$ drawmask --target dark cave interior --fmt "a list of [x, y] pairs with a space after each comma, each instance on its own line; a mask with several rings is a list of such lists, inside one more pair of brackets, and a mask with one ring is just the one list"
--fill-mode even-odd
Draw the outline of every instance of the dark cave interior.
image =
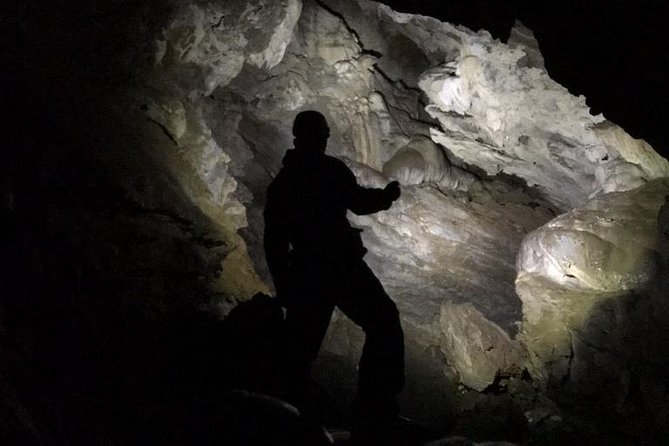
[[[4, 444], [159, 444], [184, 443], [219, 444], [218, 419], [234, 416], [219, 396], [238, 386], [264, 392], [272, 383], [273, 349], [248, 359], [243, 350], [261, 350], [269, 347], [233, 323], [223, 324], [208, 313], [206, 279], [219, 271], [219, 260], [230, 252], [206, 220], [187, 220], [172, 211], [147, 206], [129, 197], [116, 180], [131, 166], [146, 159], [128, 159], [111, 149], [105, 136], [110, 130], [96, 98], [126, 80], [133, 67], [122, 67], [133, 38], [134, 17], [166, 14], [153, 2], [111, 0], [96, 6], [57, 1], [45, 5], [30, 1], [0, 7], [3, 66], [0, 75], [3, 108], [7, 113], [1, 129], [5, 157], [0, 168], [3, 261], [0, 289], [0, 441]], [[515, 20], [520, 20], [536, 34], [550, 75], [576, 95], [585, 95], [594, 113], [602, 113], [635, 137], [647, 140], [665, 157], [669, 150], [665, 101], [669, 94], [666, 20], [669, 6], [662, 0], [616, 1], [563, 1], [548, 5], [527, 0], [486, 0], [446, 2], [388, 0], [384, 2], [399, 11], [424, 14], [472, 28], [489, 30], [493, 36], [505, 41]], [[558, 444], [583, 440], [591, 442], [586, 429], [575, 435], [572, 431], [550, 432], [539, 444]], [[515, 441], [524, 441], [525, 429], [512, 412], [505, 427]], [[331, 423], [343, 423], [340, 408], [327, 407]], [[125, 160], [112, 172], [101, 166], [114, 157]], [[185, 199], [174, 206], [183, 209], [192, 205]], [[122, 68], [111, 72], [104, 68], [115, 63]], [[247, 338], [243, 347], [236, 341], [239, 336]], [[461, 431], [472, 434], [472, 422]], [[631, 445], [638, 437], [635, 433], [627, 440]], [[454, 428], [450, 419], [443, 431]]]

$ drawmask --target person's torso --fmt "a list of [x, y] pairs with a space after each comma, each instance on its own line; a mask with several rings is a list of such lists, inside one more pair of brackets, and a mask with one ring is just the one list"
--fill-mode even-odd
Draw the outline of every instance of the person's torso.
[[346, 255], [363, 256], [364, 251], [360, 237], [360, 231], [351, 227], [347, 217], [347, 211], [350, 187], [347, 168], [336, 159], [323, 155], [312, 162], [296, 163], [283, 169], [277, 178], [279, 184], [283, 214], [289, 229], [289, 237], [294, 251], [293, 255], [303, 255], [309, 257], [322, 257]]

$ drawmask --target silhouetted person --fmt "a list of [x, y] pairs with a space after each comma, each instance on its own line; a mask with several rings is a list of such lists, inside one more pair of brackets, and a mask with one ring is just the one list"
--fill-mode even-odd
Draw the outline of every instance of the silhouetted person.
[[342, 161], [324, 154], [330, 132], [325, 117], [314, 110], [297, 114], [293, 129], [295, 148], [287, 151], [281, 170], [268, 188], [266, 205], [264, 242], [267, 260], [278, 296], [287, 305], [286, 320], [289, 348], [289, 377], [296, 385], [306, 385], [311, 364], [316, 358], [335, 306], [362, 328], [366, 336], [359, 367], [358, 393], [354, 405], [354, 417], [358, 419], [391, 420], [398, 415], [396, 399], [404, 384], [404, 341], [397, 308], [373, 273], [363, 260], [366, 250], [361, 242], [360, 230], [351, 227], [346, 215], [348, 209], [360, 216], [386, 210], [400, 195], [399, 185], [395, 180], [382, 189], [360, 187], [350, 169]]

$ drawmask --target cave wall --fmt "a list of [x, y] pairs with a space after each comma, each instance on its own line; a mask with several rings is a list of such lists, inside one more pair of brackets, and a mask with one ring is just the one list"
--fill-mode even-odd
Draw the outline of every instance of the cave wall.
[[664, 404], [669, 386], [663, 372], [667, 359], [666, 247], [667, 243], [666, 221], [669, 198], [669, 185], [664, 177], [632, 190], [601, 195], [561, 215], [524, 238], [518, 257], [517, 291], [523, 303], [523, 328], [520, 336], [529, 354], [528, 366], [557, 401], [577, 400], [590, 417], [615, 430], [616, 423], [621, 430], [653, 433], [661, 438], [666, 436], [667, 411]]
[[[669, 164], [642, 141], [635, 140], [600, 115], [590, 115], [584, 97], [574, 97], [548, 77], [530, 31], [517, 26], [507, 45], [494, 40], [484, 31], [476, 33], [429, 18], [396, 13], [384, 6], [368, 2], [289, 2], [280, 6], [212, 2], [181, 7], [161, 36], [154, 77], [175, 76], [189, 91], [175, 90], [170, 80], [163, 91], [189, 108], [203, 126], [192, 130], [225, 155], [215, 158], [189, 144], [178, 124], [181, 112], [154, 95], [148, 113], [185, 154], [196, 176], [214, 194], [222, 188], [224, 192], [207, 205], [212, 219], [228, 227], [228, 236], [236, 240], [237, 256], [228, 261], [233, 272], [219, 281], [229, 299], [242, 300], [269, 282], [263, 259], [261, 214], [265, 187], [278, 170], [283, 152], [291, 146], [291, 118], [302, 108], [316, 108], [325, 113], [333, 129], [329, 152], [346, 160], [363, 184], [377, 186], [395, 177], [405, 186], [402, 200], [389, 211], [376, 216], [352, 218], [364, 230], [365, 244], [371, 249], [367, 258], [400, 308], [408, 335], [409, 350], [443, 363], [455, 379], [479, 391], [489, 386], [501, 371], [525, 367], [525, 354], [532, 360], [541, 351], [530, 341], [519, 343], [513, 339], [523, 318], [525, 339], [531, 339], [531, 310], [536, 304], [521, 291], [524, 307], [517, 297], [515, 258], [519, 248], [534, 243], [524, 236], [552, 218], [603, 193], [627, 191], [669, 173]], [[360, 344], [348, 329], [335, 324], [325, 350], [354, 369], [356, 350], [338, 345]], [[464, 335], [455, 328], [464, 318], [481, 336]], [[202, 170], [208, 159], [221, 169]], [[577, 253], [557, 247], [569, 259]], [[587, 256], [597, 247], [585, 243]], [[195, 201], [202, 202], [201, 194], [191, 193]]]
[[[522, 311], [513, 287], [515, 254], [524, 234], [550, 219], [558, 209], [538, 191], [529, 190], [513, 179], [480, 178], [450, 162], [444, 148], [430, 140], [431, 127], [439, 124], [424, 112], [426, 99], [417, 87], [419, 76], [412, 61], [397, 60], [415, 53], [423, 67], [459, 57], [458, 30], [443, 31], [439, 22], [429, 22], [428, 36], [418, 40], [421, 26], [399, 28], [390, 11], [380, 8], [381, 22], [375, 22], [375, 5], [346, 3], [329, 5], [307, 2], [278, 8], [262, 8], [254, 19], [252, 5], [236, 10], [229, 4], [207, 3], [213, 10], [204, 15], [196, 6], [181, 7], [163, 34], [148, 90], [147, 127], [158, 126], [167, 145], [176, 145], [185, 163], [171, 169], [184, 186], [199, 180], [213, 193], [225, 189], [217, 198], [186, 190], [189, 196], [217, 223], [231, 227], [228, 236], [238, 244], [237, 257], [227, 259], [233, 271], [219, 279], [226, 300], [245, 300], [264, 285], [255, 274], [269, 284], [261, 244], [262, 226], [261, 215], [266, 186], [278, 170], [283, 152], [292, 145], [290, 132], [293, 116], [302, 108], [318, 108], [328, 116], [333, 132], [329, 151], [346, 160], [364, 185], [379, 186], [395, 176], [405, 185], [403, 198], [393, 209], [378, 216], [354, 218], [354, 223], [364, 229], [365, 244], [371, 249], [367, 259], [400, 307], [411, 345], [428, 356], [437, 354], [442, 364], [449, 364], [442, 351], [442, 306], [471, 303], [481, 315], [483, 333], [491, 329], [484, 321], [490, 320], [508, 334], [502, 341], [519, 358], [518, 347], [508, 336], [516, 334]], [[237, 62], [251, 51], [243, 47], [226, 59], [211, 58], [211, 47], [243, 35], [246, 30], [265, 45], [274, 45], [277, 34], [286, 41], [278, 47], [285, 53], [266, 64], [248, 59], [246, 65]], [[466, 382], [481, 390], [494, 379], [498, 367], [493, 366]], [[282, 30], [287, 21], [294, 27], [291, 35], [264, 26], [265, 40], [260, 39], [254, 23], [273, 23]], [[350, 343], [344, 331], [325, 346], [326, 351], [338, 352], [337, 343]], [[356, 15], [362, 35], [358, 35], [343, 14]], [[235, 24], [232, 28], [214, 26], [221, 16]], [[346, 354], [349, 370], [355, 370], [355, 351]], [[431, 44], [439, 40], [430, 35], [441, 31], [447, 36], [444, 44]], [[211, 174], [202, 167], [210, 161], [220, 167]], [[471, 350], [481, 355], [490, 345], [479, 345]], [[223, 155], [211, 159], [208, 149], [218, 149]], [[205, 150], [190, 141], [208, 141]], [[366, 42], [379, 42], [378, 47], [366, 47]], [[394, 46], [398, 42], [408, 49], [399, 51]], [[299, 11], [299, 21], [287, 18]], [[404, 72], [402, 62], [415, 71]], [[158, 85], [163, 85], [161, 94], [154, 93]], [[428, 48], [420, 49], [421, 42], [428, 42]], [[466, 352], [467, 360], [453, 363], [472, 363]], [[454, 350], [445, 348], [447, 358]], [[502, 367], [513, 365], [510, 358]]]
[[[123, 302], [115, 311], [169, 321], [168, 316], [193, 307], [223, 318], [236, 303], [272, 289], [262, 250], [264, 190], [280, 168], [283, 153], [292, 146], [291, 121], [301, 109], [318, 109], [326, 115], [333, 131], [328, 151], [348, 163], [362, 185], [379, 186], [396, 177], [403, 186], [402, 198], [388, 212], [351, 219], [363, 232], [368, 262], [399, 307], [407, 336], [409, 385], [412, 395], [406, 397], [411, 416], [438, 418], [467, 405], [457, 385], [482, 392], [501, 377], [529, 368], [535, 380], [549, 385], [566, 382], [577, 395], [600, 375], [589, 372], [600, 364], [591, 350], [606, 350], [606, 362], [623, 377], [636, 350], [623, 342], [611, 347], [599, 337], [614, 323], [607, 314], [630, 321], [649, 317], [650, 309], [616, 312], [608, 307], [636, 302], [636, 296], [654, 296], [643, 309], [661, 305], [659, 290], [657, 218], [667, 186], [669, 163], [644, 142], [634, 139], [601, 115], [591, 116], [583, 97], [575, 97], [549, 78], [531, 31], [518, 24], [506, 45], [483, 31], [475, 32], [431, 18], [397, 13], [385, 6], [364, 0], [208, 1], [91, 5], [60, 16], [27, 7], [33, 26], [25, 26], [23, 45], [38, 48], [33, 59], [22, 58], [20, 65], [28, 75], [20, 84], [39, 98], [38, 109], [16, 119], [26, 134], [35, 130], [27, 122], [54, 121], [66, 145], [76, 147], [67, 158], [42, 148], [19, 159], [9, 177], [5, 209], [20, 228], [16, 252], [24, 239], [38, 253], [26, 258], [27, 271], [60, 263], [53, 246], [62, 246], [70, 261], [42, 282], [57, 282], [62, 295], [71, 295], [64, 278], [86, 276], [93, 287], [103, 282], [108, 298], [100, 314]], [[318, 369], [322, 379], [332, 379], [349, 398], [362, 334], [338, 313], [331, 326]], [[73, 167], [84, 176], [68, 176], [44, 199], [53, 179], [32, 166], [38, 187], [21, 191], [21, 169], [34, 163], [60, 173]], [[645, 383], [647, 404], [663, 384], [646, 372], [622, 379]], [[640, 339], [657, 338], [666, 319], [661, 316]], [[612, 412], [625, 407], [626, 386]], [[81, 291], [70, 306], [86, 306]], [[45, 227], [24, 226], [28, 220], [42, 221]], [[34, 147], [51, 139], [32, 137]], [[34, 237], [33, 232], [49, 235], [45, 241]], [[48, 35], [62, 36], [55, 44]]]

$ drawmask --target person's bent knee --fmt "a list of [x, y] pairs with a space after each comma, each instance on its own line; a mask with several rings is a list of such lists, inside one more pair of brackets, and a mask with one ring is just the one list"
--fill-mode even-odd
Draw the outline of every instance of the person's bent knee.
[[367, 326], [362, 328], [368, 333], [376, 331], [380, 331], [387, 334], [389, 332], [402, 332], [400, 320], [400, 315], [396, 305], [392, 300], [388, 299], [386, 303], [375, 311], [373, 318]]
[[396, 304], [392, 300], [388, 299], [387, 303], [384, 306], [382, 312], [384, 318], [388, 321], [395, 321], [399, 322], [400, 316], [399, 311]]

